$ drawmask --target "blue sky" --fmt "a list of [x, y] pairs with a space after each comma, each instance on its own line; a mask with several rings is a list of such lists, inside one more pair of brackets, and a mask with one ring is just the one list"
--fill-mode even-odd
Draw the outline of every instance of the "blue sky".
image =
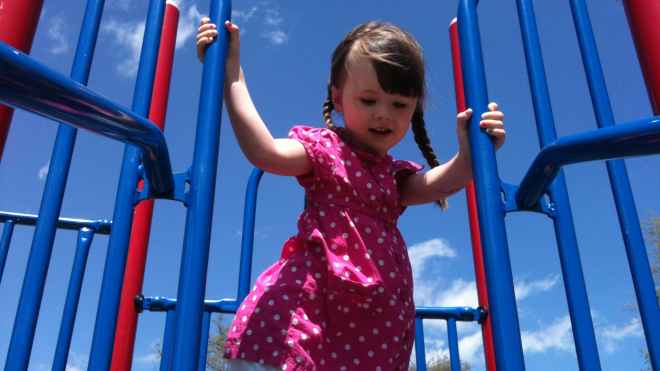
[[[293, 125], [321, 126], [331, 52], [346, 32], [362, 22], [374, 19], [400, 24], [417, 38], [425, 51], [430, 102], [426, 117], [430, 140], [442, 162], [456, 154], [455, 107], [448, 27], [456, 12], [457, 0], [403, 2], [390, 0], [308, 2], [299, 0], [280, 2], [234, 1], [233, 21], [242, 28], [242, 63], [255, 105], [275, 137], [284, 137]], [[633, 288], [604, 163], [570, 165], [565, 171], [603, 370], [638, 370], [645, 367], [636, 350], [646, 346], [640, 326], [627, 326], [632, 316], [617, 305], [630, 302]], [[527, 370], [578, 370], [551, 219], [539, 214], [516, 213], [507, 215], [506, 219]], [[512, 0], [483, 0], [479, 10], [490, 100], [498, 102], [504, 114], [508, 140], [497, 156], [500, 177], [504, 182], [518, 184], [539, 150], [515, 4]], [[415, 300], [418, 305], [477, 306], [476, 292], [464, 191], [450, 198], [450, 212], [444, 213], [430, 204], [407, 209], [398, 224], [407, 242], [415, 271]], [[534, 2], [558, 136], [596, 129], [595, 121], [568, 2]], [[233, 298], [236, 294], [245, 186], [252, 168], [241, 153], [225, 115], [223, 123], [207, 288], [208, 299]], [[623, 123], [653, 116], [621, 2], [613, 0], [587, 0], [616, 122]], [[56, 123], [22, 112], [16, 112], [0, 169], [0, 210], [37, 214], [57, 128]], [[107, 1], [89, 83], [90, 88], [126, 106], [131, 105], [147, 2], [135, 0]], [[194, 37], [200, 16], [208, 13], [209, 0], [180, 1], [181, 17], [165, 133], [176, 173], [186, 170], [191, 164], [202, 67], [196, 58]], [[111, 219], [124, 145], [87, 132], [79, 133], [61, 215], [68, 218]], [[265, 175], [260, 186], [255, 245], [254, 277], [278, 259], [283, 241], [296, 232], [296, 221], [303, 204], [303, 192], [293, 178]], [[185, 214], [185, 208], [179, 202], [159, 201], [156, 206], [143, 293], [148, 296], [176, 296]], [[56, 238], [29, 370], [50, 369], [75, 248], [76, 232], [60, 231]], [[85, 6], [83, 0], [50, 0], [45, 2], [31, 56], [68, 76]], [[70, 371], [86, 369], [108, 241], [107, 236], [96, 236], [91, 248], [69, 360]], [[0, 291], [0, 361], [4, 363], [33, 232], [32, 227], [16, 227]], [[656, 182], [660, 173], [659, 156], [626, 160], [639, 216], [645, 218], [646, 210], [660, 211]], [[140, 316], [134, 360], [134, 370], [154, 370], [153, 344], [162, 338], [165, 316], [161, 313], [145, 313]], [[470, 361], [475, 371], [485, 370], [479, 328], [476, 324], [459, 325], [461, 359]], [[440, 321], [425, 321], [426, 347], [439, 354], [447, 351], [445, 325]], [[425, 163], [410, 134], [392, 151], [393, 157]]]

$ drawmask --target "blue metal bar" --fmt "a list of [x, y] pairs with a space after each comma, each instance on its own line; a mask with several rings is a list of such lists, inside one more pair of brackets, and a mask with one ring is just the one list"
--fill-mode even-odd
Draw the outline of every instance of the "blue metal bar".
[[203, 323], [201, 343], [200, 350], [198, 367], [197, 370], [200, 371], [206, 371], [206, 361], [207, 355], [209, 334], [211, 313], [205, 310], [203, 317]]
[[472, 322], [473, 321], [481, 321], [487, 314], [486, 308], [482, 307], [475, 308], [465, 307], [416, 307], [416, 317], [426, 319], [444, 319], [446, 320], [452, 318], [458, 321]]
[[9, 246], [13, 232], [15, 221], [11, 220], [6, 220], [4, 226], [2, 236], [0, 239], [0, 283], [3, 275], [4, 268], [8, 254]]
[[[177, 299], [162, 297], [148, 297], [138, 296], [140, 308], [143, 310], [147, 310], [153, 312], [157, 312], [170, 311], [176, 308]], [[236, 313], [237, 309], [237, 301], [233, 299], [225, 299], [221, 300], [204, 300], [204, 311], [214, 313]]]
[[256, 209], [257, 193], [260, 180], [264, 173], [261, 169], [255, 168], [251, 174], [246, 192], [242, 238], [241, 253], [237, 302], [242, 302], [248, 294], [250, 290], [250, 285], [252, 262]]
[[85, 129], [123, 142], [141, 147], [144, 151], [144, 163], [147, 177], [154, 193], [166, 193], [173, 189], [172, 171], [167, 146], [162, 132], [155, 124], [122, 106], [107, 99], [82, 85], [7, 45], [0, 41], [0, 101], [14, 108], [27, 110], [39, 115], [69, 124], [77, 128]]
[[426, 364], [425, 349], [423, 327], [423, 319], [418, 316], [415, 320], [415, 349], [416, 355], [417, 371], [426, 371]]
[[[37, 221], [31, 249], [13, 329], [5, 367], [9, 370], [27, 370], [39, 313], [46, 277], [62, 203], [77, 131], [71, 127], [60, 124], [50, 164], [39, 213], [41, 217]], [[70, 79], [58, 73], [57, 77], [83, 89], [88, 78], [103, 7], [103, 0], [88, 1], [81, 34], [92, 33], [79, 40]], [[19, 80], [32, 76], [23, 66], [34, 65], [34, 61], [26, 55], [19, 52], [3, 43], [0, 43], [0, 89], [2, 95], [14, 96], [17, 102], [23, 101], [19, 94], [29, 94], [30, 89], [29, 84], [34, 88], [45, 81], [12, 81], [13, 78]], [[52, 85], [46, 88], [42, 86], [40, 91], [36, 94], [47, 97], [58, 96]]]
[[[223, 87], [227, 48], [227, 32], [220, 32], [215, 42], [208, 47], [203, 71], [201, 95], [191, 176], [189, 200], [179, 282], [177, 296], [177, 307], [174, 332], [174, 341], [171, 366], [174, 371], [189, 371], [197, 366], [201, 337], [202, 321], [210, 240], [214, 201], [219, 145]], [[210, 19], [214, 24], [222, 25], [231, 17], [231, 4], [229, 0], [215, 0], [211, 2]]]
[[450, 363], [452, 371], [460, 371], [460, 362], [458, 344], [458, 340], [456, 324], [456, 320], [453, 318], [449, 318], [447, 321], [448, 339], [448, 343], [450, 355]]
[[[112, 227], [112, 221], [108, 220], [87, 220], [81, 219], [59, 218], [57, 222], [57, 229], [74, 230], [78, 230], [81, 228], [86, 228], [94, 230], [95, 234], [109, 235]], [[18, 225], [36, 226], [38, 217], [37, 215], [24, 214], [5, 212], [0, 212], [0, 222], [6, 222], [10, 221]]]
[[526, 207], [533, 207], [539, 201], [563, 166], [576, 163], [617, 158], [656, 154], [660, 153], [660, 147], [657, 143], [660, 139], [660, 116], [641, 120], [634, 122], [612, 126], [560, 138], [546, 146], [539, 153], [522, 181], [516, 197], [517, 202]]
[[468, 123], [479, 221], [490, 305], [489, 312], [492, 322], [494, 346], [498, 371], [515, 371], [524, 370], [524, 363], [513, 281], [500, 194], [500, 185], [494, 148], [491, 140], [478, 125], [480, 112], [488, 111], [488, 99], [476, 8], [477, 0], [460, 0], [458, 10], [458, 26], [466, 106], [472, 109], [475, 113]]
[[94, 231], [87, 228], [80, 228], [78, 235], [78, 241], [68, 290], [64, 308], [62, 321], [55, 353], [52, 370], [57, 371], [64, 371], [66, 368], [70, 346], [82, 285], [84, 275], [90, 246], [94, 235]]
[[[660, 369], [660, 309], [655, 291], [635, 205], [625, 165], [624, 160], [608, 161], [607, 167], [630, 267], [643, 325], [652, 366], [656, 370]], [[614, 126], [615, 123], [596, 46], [586, 5], [583, 0], [571, 0], [570, 3], [587, 78], [598, 127], [602, 129]]]
[[[134, 204], [138, 182], [138, 168], [141, 162], [139, 148], [128, 144], [125, 149], [113, 217], [114, 224], [109, 243], [96, 319], [88, 369], [98, 371], [105, 371], [110, 369], [118, 315], [131, 231], [134, 212]], [[163, 0], [151, 0], [148, 12], [132, 109], [137, 115], [148, 117], [149, 113], [163, 21], [166, 4]], [[171, 168], [169, 172], [171, 178]]]
[[[563, 278], [567, 298], [577, 356], [580, 369], [600, 370], [600, 363], [588, 298], [579, 253], [576, 234], [569, 202], [567, 189], [563, 173], [560, 171], [555, 181], [549, 185], [549, 193], [550, 201], [554, 206], [554, 215], [553, 219], [562, 269]], [[543, 63], [535, 18], [531, 0], [517, 0], [518, 11], [533, 101], [540, 147], [544, 148], [557, 139], [554, 121]]]
[[169, 371], [169, 364], [173, 339], [172, 338], [173, 332], [174, 314], [174, 310], [172, 309], [167, 311], [165, 331], [162, 343], [162, 350], [160, 367], [159, 371]]

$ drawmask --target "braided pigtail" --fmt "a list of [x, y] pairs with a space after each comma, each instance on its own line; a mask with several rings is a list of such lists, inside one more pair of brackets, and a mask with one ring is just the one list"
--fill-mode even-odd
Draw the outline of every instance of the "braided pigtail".
[[323, 105], [323, 114], [326, 124], [328, 128], [329, 129], [335, 132], [336, 132], [336, 128], [331, 119], [331, 114], [334, 109], [335, 109], [334, 105], [332, 101], [332, 93], [331, 86], [329, 83], [328, 88], [328, 95], [327, 99]]
[[[411, 122], [415, 140], [424, 157], [431, 168], [438, 167], [440, 163], [433, 151], [425, 127], [425, 122], [423, 116], [424, 115], [423, 111], [416, 111], [413, 115]], [[446, 199], [442, 199], [435, 201], [444, 211], [448, 210], [448, 204]]]

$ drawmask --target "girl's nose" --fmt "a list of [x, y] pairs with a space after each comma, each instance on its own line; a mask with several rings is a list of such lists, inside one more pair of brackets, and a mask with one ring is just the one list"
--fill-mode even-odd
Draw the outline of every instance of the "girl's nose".
[[391, 120], [392, 118], [391, 114], [387, 108], [388, 107], [379, 107], [376, 112], [374, 116], [376, 120]]

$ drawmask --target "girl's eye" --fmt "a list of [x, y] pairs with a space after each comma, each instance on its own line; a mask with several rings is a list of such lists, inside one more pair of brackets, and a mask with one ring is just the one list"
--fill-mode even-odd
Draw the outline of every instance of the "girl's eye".
[[375, 104], [375, 100], [371, 99], [360, 99], [361, 102], [366, 105], [371, 105]]
[[394, 107], [399, 108], [405, 108], [407, 105], [405, 103], [401, 103], [395, 102], [394, 105]]

